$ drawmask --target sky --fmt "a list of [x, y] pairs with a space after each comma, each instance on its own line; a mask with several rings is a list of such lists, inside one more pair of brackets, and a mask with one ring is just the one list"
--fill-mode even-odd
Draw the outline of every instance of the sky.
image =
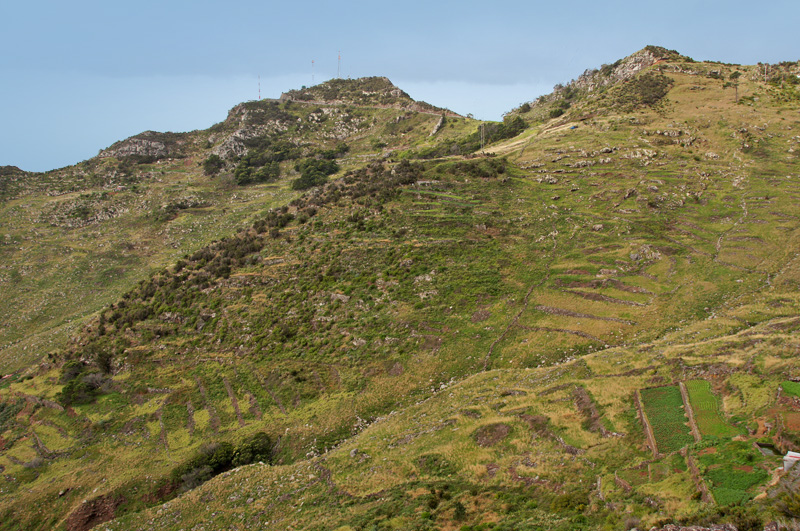
[[734, 0], [608, 1], [434, 1], [406, 0], [402, 2], [347, 1], [141, 0], [137, 2], [38, 0], [0, 2], [0, 165], [14, 165], [29, 171], [43, 171], [74, 164], [93, 156], [116, 141], [147, 130], [179, 132], [206, 128], [224, 119], [228, 110], [241, 102], [259, 98], [259, 77], [262, 97], [279, 97], [282, 92], [337, 77], [385, 76], [416, 99], [486, 120], [498, 120], [509, 110], [579, 76], [584, 70], [611, 63], [653, 43], [697, 59], [749, 64], [800, 60], [800, 41], [797, 37], [800, 3], [796, 0], [769, 0], [757, 3]]

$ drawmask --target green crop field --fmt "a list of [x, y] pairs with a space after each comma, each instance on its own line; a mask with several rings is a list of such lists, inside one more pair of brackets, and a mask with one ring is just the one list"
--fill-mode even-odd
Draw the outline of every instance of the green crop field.
[[703, 436], [733, 437], [740, 434], [742, 431], [730, 425], [723, 416], [720, 410], [719, 399], [712, 393], [709, 382], [702, 380], [692, 380], [685, 383], [689, 395], [689, 399], [694, 413], [696, 425]]
[[688, 420], [683, 410], [683, 405], [680, 390], [674, 386], [645, 389], [640, 391], [645, 412], [651, 424], [659, 451], [665, 453], [676, 451], [694, 441], [687, 425]]
[[800, 383], [789, 381], [785, 381], [780, 383], [784, 393], [788, 395], [800, 398]]
[[699, 459], [701, 466], [704, 470], [703, 475], [710, 488], [716, 502], [720, 505], [729, 505], [740, 504], [752, 498], [755, 492], [753, 488], [769, 479], [769, 473], [760, 465], [765, 464], [765, 458], [753, 449], [751, 445], [743, 441], [731, 441], [716, 446], [712, 452], [704, 453]]

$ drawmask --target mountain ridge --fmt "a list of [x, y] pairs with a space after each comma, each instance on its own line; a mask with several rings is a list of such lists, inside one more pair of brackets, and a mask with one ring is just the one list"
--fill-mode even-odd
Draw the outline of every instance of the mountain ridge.
[[[677, 68], [660, 72], [655, 61], [625, 80], [583, 95], [581, 86], [511, 113], [504, 125], [514, 135], [486, 147], [490, 154], [464, 152], [478, 123], [450, 117], [432, 138], [436, 117], [399, 109], [327, 113], [293, 102], [250, 103], [263, 113], [201, 133], [182, 160], [102, 161], [114, 176], [153, 174], [121, 186], [174, 187], [174, 209], [157, 207], [160, 230], [234, 204], [234, 195], [251, 194], [238, 228], [134, 283], [87, 321], [68, 348], [54, 353], [48, 364], [2, 383], [3, 457], [12, 497], [2, 517], [8, 526], [89, 528], [112, 516], [122, 518], [102, 525], [114, 529], [166, 529], [205, 524], [220, 528], [242, 524], [343, 530], [378, 528], [618, 528], [674, 522], [758, 525], [787, 518], [797, 474], [772, 474], [776, 461], [753, 448], [756, 443], [779, 449], [798, 448], [795, 365], [799, 229], [791, 208], [797, 195], [794, 147], [794, 84], [761, 83], [746, 66], [699, 63], [688, 74], [675, 56]], [[290, 184], [309, 160], [341, 164], [338, 176], [304, 192], [289, 193]], [[53, 500], [54, 511], [39, 518], [17, 515], [12, 496], [27, 487], [29, 500]], [[242, 163], [249, 171], [278, 165], [278, 180], [233, 185]], [[261, 134], [239, 139], [246, 152], [213, 153], [243, 125]], [[122, 471], [139, 463], [161, 475], [144, 479]], [[204, 175], [212, 153], [223, 160], [218, 174]], [[668, 84], [630, 82], [648, 76], [670, 76]], [[268, 435], [271, 449], [264, 455], [255, 436]], [[187, 195], [192, 178], [209, 186]], [[774, 76], [792, 74], [794, 64], [776, 69]], [[336, 146], [348, 132], [349, 152]], [[271, 210], [259, 201], [275, 192]], [[296, 111], [300, 121], [280, 118]]]

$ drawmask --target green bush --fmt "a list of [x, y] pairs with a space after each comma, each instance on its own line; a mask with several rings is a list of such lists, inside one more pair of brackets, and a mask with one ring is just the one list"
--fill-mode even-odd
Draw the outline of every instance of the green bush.
[[313, 187], [322, 185], [327, 182], [327, 177], [339, 171], [339, 166], [334, 160], [322, 159], [306, 159], [295, 164], [295, 169], [300, 172], [301, 177], [292, 182], [292, 189], [297, 190], [305, 190]]
[[204, 161], [203, 165], [203, 169], [205, 174], [211, 176], [215, 175], [224, 168], [225, 164], [223, 160], [216, 154], [212, 154]]

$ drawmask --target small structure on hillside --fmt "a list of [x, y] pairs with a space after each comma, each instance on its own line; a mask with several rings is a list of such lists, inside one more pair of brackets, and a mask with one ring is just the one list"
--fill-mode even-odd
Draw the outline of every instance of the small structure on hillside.
[[790, 470], [794, 465], [800, 461], [800, 453], [790, 451], [784, 456], [783, 461], [784, 467], [784, 471]]

